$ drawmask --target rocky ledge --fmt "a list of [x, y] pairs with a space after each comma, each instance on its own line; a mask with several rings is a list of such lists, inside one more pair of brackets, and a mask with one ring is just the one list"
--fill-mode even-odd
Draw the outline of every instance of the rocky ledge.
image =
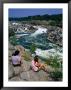
[[[38, 71], [39, 72], [34, 72], [30, 67], [31, 65], [31, 60], [34, 59], [30, 56], [31, 59], [30, 60], [30, 61], [28, 61], [24, 60], [23, 54], [25, 53], [25, 49], [21, 46], [19, 45], [15, 46], [15, 47], [10, 44], [9, 45], [9, 64], [8, 73], [8, 77], [9, 81], [52, 81], [52, 78], [49, 77], [49, 72], [55, 71], [54, 70], [54, 69], [47, 65], [46, 66], [48, 72], [46, 72], [42, 70]], [[17, 49], [19, 49], [22, 55], [22, 64], [20, 68], [20, 66], [14, 67], [13, 67], [11, 59], [11, 57], [12, 53]]]

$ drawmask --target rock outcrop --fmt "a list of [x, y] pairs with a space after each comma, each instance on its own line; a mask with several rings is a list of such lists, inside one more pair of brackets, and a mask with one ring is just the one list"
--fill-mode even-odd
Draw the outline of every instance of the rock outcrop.
[[[11, 54], [9, 58], [10, 60], [9, 59], [9, 64], [8, 77], [9, 81], [44, 81], [51, 80], [48, 76], [50, 75], [46, 72], [42, 70], [38, 71], [39, 72], [35, 72], [30, 68], [31, 64], [31, 61], [27, 61], [23, 59], [22, 60], [22, 64], [23, 65], [19, 66], [14, 67], [12, 64], [11, 58]], [[11, 45], [12, 49], [10, 49], [10, 43], [9, 46], [9, 54], [11, 51], [11, 53], [15, 50], [17, 49], [20, 50], [21, 54], [24, 54], [25, 51], [23, 47], [19, 45], [18, 45], [14, 48], [15, 47]], [[52, 71], [53, 69], [51, 67], [47, 66], [46, 67], [48, 71]]]
[[[11, 66], [10, 65], [9, 63], [9, 69], [10, 69], [9, 72], [9, 80], [12, 81], [47, 81], [48, 79], [48, 73], [42, 70], [41, 70], [37, 72], [35, 72], [30, 68], [31, 62], [30, 62], [23, 60], [23, 63], [21, 67], [17, 67], [19, 66], [15, 67]], [[11, 67], [12, 68], [10, 68], [10, 67]]]
[[47, 36], [49, 37], [47, 37], [48, 39], [49, 40], [54, 43], [60, 46], [62, 46], [62, 28], [54, 26], [49, 26], [48, 28], [47, 26], [48, 30]]

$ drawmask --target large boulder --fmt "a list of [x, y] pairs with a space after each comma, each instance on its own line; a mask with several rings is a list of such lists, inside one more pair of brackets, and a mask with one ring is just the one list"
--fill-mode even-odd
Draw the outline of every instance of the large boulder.
[[25, 50], [25, 48], [24, 47], [20, 45], [16, 45], [15, 48], [15, 49], [20, 51], [21, 56], [23, 57]]
[[28, 70], [30, 71], [23, 72], [20, 74], [20, 78], [25, 81], [44, 81], [48, 80], [48, 74], [42, 70], [38, 71], [39, 72], [35, 72], [32, 70]]
[[27, 71], [30, 70], [31, 62], [23, 60], [22, 61], [22, 67], [23, 71]]

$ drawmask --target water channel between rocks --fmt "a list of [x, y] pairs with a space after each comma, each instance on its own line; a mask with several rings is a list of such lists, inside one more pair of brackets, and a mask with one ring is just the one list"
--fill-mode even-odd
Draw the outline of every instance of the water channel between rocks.
[[50, 41], [49, 41], [47, 37], [48, 37], [47, 34], [48, 36], [47, 32], [48, 34], [48, 29], [44, 28], [40, 26], [33, 26], [37, 28], [37, 30], [36, 31], [32, 33], [33, 32], [25, 32], [23, 29], [21, 33], [18, 29], [16, 32], [16, 35], [17, 43], [21, 45], [25, 48], [29, 50], [30, 50], [30, 48], [33, 44], [35, 48], [36, 47], [35, 53], [39, 56], [43, 57], [47, 57], [47, 52], [49, 51], [50, 53], [50, 51], [54, 53], [54, 51], [55, 53], [57, 48], [57, 52], [59, 55], [62, 54], [62, 48], [61, 48], [55, 44], [54, 44]]

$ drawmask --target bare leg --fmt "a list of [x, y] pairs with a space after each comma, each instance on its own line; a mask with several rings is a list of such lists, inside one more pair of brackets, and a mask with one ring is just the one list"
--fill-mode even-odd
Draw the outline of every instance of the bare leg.
[[45, 71], [46, 73], [47, 71], [47, 70], [44, 64], [41, 64], [39, 68], [40, 69]]

